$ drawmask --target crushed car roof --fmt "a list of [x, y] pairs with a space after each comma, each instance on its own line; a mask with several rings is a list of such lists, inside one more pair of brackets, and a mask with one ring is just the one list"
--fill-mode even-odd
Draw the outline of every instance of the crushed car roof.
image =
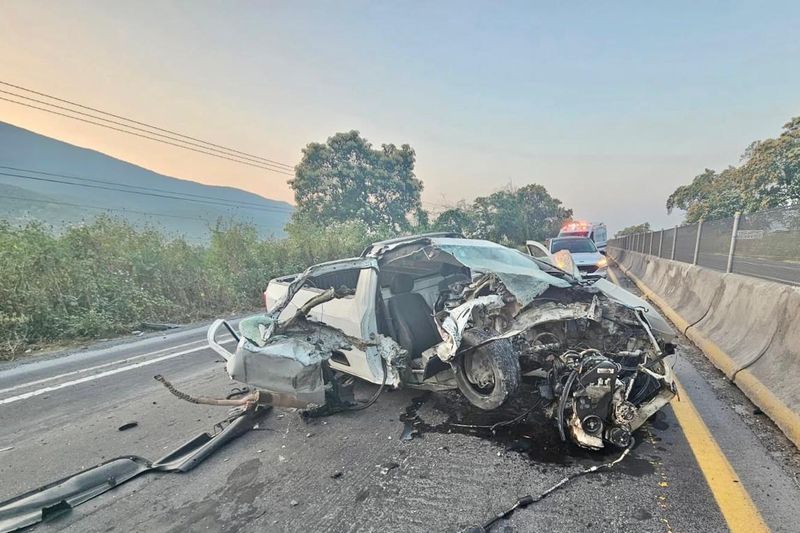
[[395, 238], [377, 242], [367, 246], [360, 257], [376, 256], [386, 251], [390, 250], [399, 246], [419, 241], [430, 240], [437, 238], [452, 238], [461, 239], [464, 237], [458, 233], [452, 232], [434, 232], [432, 233], [420, 234]]

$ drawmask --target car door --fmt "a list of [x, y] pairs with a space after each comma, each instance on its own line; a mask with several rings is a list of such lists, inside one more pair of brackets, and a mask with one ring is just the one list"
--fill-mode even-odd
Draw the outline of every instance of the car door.
[[536, 258], [554, 265], [553, 258], [548, 249], [545, 245], [537, 241], [526, 241], [526, 248], [529, 255]]
[[547, 246], [537, 241], [526, 241], [526, 247], [530, 255], [540, 260], [545, 261], [554, 266], [569, 273], [578, 280], [582, 279], [579, 271], [570, 252], [562, 250], [553, 255], [549, 250]]
[[[325, 303], [321, 319], [324, 323], [337, 328], [348, 335], [365, 340], [374, 339], [377, 333], [376, 306], [376, 296], [378, 288], [377, 266], [374, 259], [368, 264], [359, 266], [358, 282], [354, 294], [331, 300]], [[381, 383], [383, 379], [383, 368], [376, 348], [370, 346], [364, 350], [354, 347], [333, 356], [329, 361], [332, 368], [358, 377], [373, 383]], [[390, 378], [387, 382], [392, 383]]]

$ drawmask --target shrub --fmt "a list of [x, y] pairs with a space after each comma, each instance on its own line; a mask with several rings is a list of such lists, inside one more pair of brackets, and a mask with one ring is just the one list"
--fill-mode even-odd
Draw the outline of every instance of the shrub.
[[246, 224], [219, 222], [211, 231], [210, 245], [204, 246], [190, 244], [180, 237], [169, 239], [154, 228], [138, 229], [122, 219], [103, 216], [88, 224], [70, 227], [57, 234], [42, 224], [32, 223], [20, 228], [0, 221], [0, 357], [10, 358], [34, 344], [73, 339], [87, 339], [127, 332], [141, 327], [142, 321], [185, 322], [254, 309], [261, 306], [263, 290], [270, 278], [301, 271], [311, 264], [359, 254], [368, 243], [389, 236], [389, 231], [369, 232], [363, 224], [352, 222], [321, 227], [312, 223], [294, 222], [288, 226], [286, 239], [259, 240], [255, 227]]

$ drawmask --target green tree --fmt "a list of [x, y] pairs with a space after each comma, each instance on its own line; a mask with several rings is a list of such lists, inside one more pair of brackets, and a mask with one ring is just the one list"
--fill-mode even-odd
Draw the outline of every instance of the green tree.
[[477, 222], [470, 208], [466, 203], [462, 203], [460, 206], [450, 208], [438, 214], [433, 224], [433, 229], [436, 231], [460, 233], [466, 237], [477, 237]]
[[515, 245], [522, 245], [527, 240], [543, 240], [557, 234], [563, 222], [572, 216], [572, 210], [564, 207], [561, 201], [551, 196], [543, 186], [536, 184], [532, 184], [519, 188], [508, 187], [487, 197], [480, 197], [475, 200], [472, 210], [475, 219], [476, 233], [489, 240]]
[[398, 148], [393, 144], [383, 144], [380, 149], [376, 149], [355, 130], [345, 133], [338, 133], [328, 139], [326, 143], [310, 143], [303, 151], [303, 157], [296, 169], [295, 178], [288, 182], [294, 191], [297, 208], [297, 219], [325, 225], [330, 223], [356, 221], [363, 223], [372, 232], [384, 226], [396, 231], [408, 230], [411, 225], [408, 217], [421, 213], [420, 196], [423, 185], [414, 175], [415, 152], [407, 143]]
[[695, 177], [690, 184], [679, 187], [668, 197], [666, 204], [668, 213], [677, 207], [686, 211], [686, 222], [694, 222], [700, 219], [713, 219], [731, 216], [737, 211], [751, 212], [779, 206], [794, 205], [800, 202], [800, 117], [795, 117], [783, 126], [783, 131], [777, 138], [754, 142], [747, 149], [738, 167], [731, 166], [719, 173], [710, 169]]
[[615, 233], [615, 237], [618, 237], [633, 234], [647, 232], [651, 231], [651, 227], [648, 221], [640, 224], [629, 226], [622, 229]]
[[543, 240], [557, 234], [563, 222], [571, 217], [573, 211], [564, 207], [561, 201], [550, 196], [543, 186], [536, 184], [532, 184], [519, 188], [507, 187], [488, 196], [476, 198], [473, 203], [468, 205], [463, 203], [440, 213], [433, 224], [433, 228], [438, 231], [451, 231], [460, 233], [467, 237], [486, 239], [510, 245], [522, 245], [527, 240]]

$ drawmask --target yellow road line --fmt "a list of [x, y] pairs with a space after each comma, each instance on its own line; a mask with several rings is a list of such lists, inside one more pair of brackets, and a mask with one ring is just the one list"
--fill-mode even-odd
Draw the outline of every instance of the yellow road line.
[[[770, 531], [735, 472], [691, 401], [687, 392], [676, 379], [679, 396], [678, 400], [670, 403], [671, 407], [719, 508], [730, 530], [735, 533], [742, 532], [765, 532]], [[619, 286], [619, 280], [613, 270], [609, 269], [609, 274], [613, 282]]]
[[684, 388], [676, 381], [679, 393], [679, 400], [670, 404], [705, 478], [731, 532], [765, 532], [770, 531], [740, 480], [694, 406]]

